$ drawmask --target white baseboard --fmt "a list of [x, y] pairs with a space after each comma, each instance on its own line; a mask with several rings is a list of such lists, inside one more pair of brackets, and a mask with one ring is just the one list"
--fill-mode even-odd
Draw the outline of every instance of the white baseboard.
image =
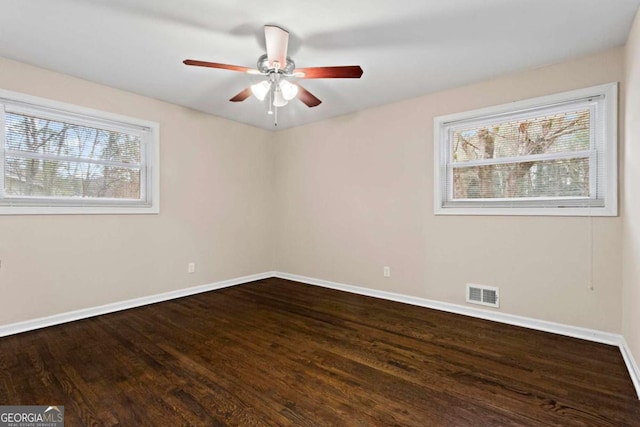
[[640, 372], [622, 335], [595, 330], [509, 314], [427, 299], [355, 286], [281, 272], [273, 272], [275, 277], [362, 295], [374, 297], [438, 310], [527, 328], [572, 337], [619, 347], [638, 396], [640, 399]]
[[11, 335], [56, 325], [91, 317], [110, 313], [156, 303], [237, 285], [267, 278], [273, 277], [273, 272], [266, 272], [264, 273], [256, 274], [178, 290], [144, 297], [137, 298], [79, 310], [54, 315], [5, 325], [0, 325], [0, 337]]
[[439, 310], [508, 324], [587, 340], [616, 346], [620, 344], [621, 335], [584, 328], [572, 326], [525, 317], [455, 304], [394, 293], [349, 285], [285, 273], [275, 272], [276, 277], [358, 294]]
[[639, 398], [640, 398], [640, 370], [638, 366], [624, 337], [621, 337], [620, 349], [631, 378]]

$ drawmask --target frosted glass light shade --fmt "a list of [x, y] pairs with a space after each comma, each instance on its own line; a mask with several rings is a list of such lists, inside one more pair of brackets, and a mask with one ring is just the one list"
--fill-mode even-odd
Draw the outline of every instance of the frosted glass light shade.
[[252, 85], [251, 86], [251, 90], [254, 96], [262, 102], [265, 98], [270, 89], [270, 83], [267, 81], [262, 81], [256, 84]]
[[281, 107], [286, 106], [288, 102], [283, 95], [283, 91], [278, 88], [274, 91], [274, 96], [273, 105], [276, 107]]
[[298, 86], [289, 82], [285, 80], [281, 80], [279, 83], [280, 88], [282, 93], [282, 95], [287, 101], [292, 99], [296, 97], [298, 92]]

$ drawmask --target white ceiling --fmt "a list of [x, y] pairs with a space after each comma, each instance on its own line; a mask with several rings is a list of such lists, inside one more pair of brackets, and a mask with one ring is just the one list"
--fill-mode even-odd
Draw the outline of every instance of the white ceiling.
[[9, 58], [199, 110], [273, 131], [273, 117], [266, 114], [266, 106], [252, 97], [241, 103], [232, 103], [227, 100], [256, 80], [256, 76], [224, 70], [184, 66], [181, 61], [187, 58], [252, 67], [264, 50], [263, 24], [276, 24], [290, 31], [289, 54], [299, 67], [347, 65], [361, 65], [364, 71], [362, 79], [302, 80], [302, 84], [324, 102], [311, 110], [296, 99], [279, 111], [279, 130], [476, 81], [514, 71], [561, 61], [624, 44], [640, 0], [337, 0], [310, 1], [254, 0], [2, 0], [0, 12], [0, 55]]

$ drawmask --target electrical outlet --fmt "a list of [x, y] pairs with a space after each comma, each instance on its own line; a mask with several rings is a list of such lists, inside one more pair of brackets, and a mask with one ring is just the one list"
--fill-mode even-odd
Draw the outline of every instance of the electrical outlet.
[[386, 277], [390, 277], [391, 275], [391, 271], [389, 266], [384, 266], [383, 269], [383, 276]]
[[196, 267], [194, 262], [190, 262], [188, 265], [188, 273], [194, 273], [195, 271], [195, 267]]

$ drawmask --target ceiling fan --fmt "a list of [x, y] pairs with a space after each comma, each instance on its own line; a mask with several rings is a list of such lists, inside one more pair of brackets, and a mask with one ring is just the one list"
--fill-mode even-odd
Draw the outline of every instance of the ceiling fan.
[[250, 74], [264, 76], [265, 79], [243, 90], [230, 99], [231, 102], [241, 102], [245, 100], [252, 94], [258, 99], [262, 101], [269, 95], [269, 114], [275, 114], [274, 123], [277, 127], [277, 108], [287, 105], [288, 101], [296, 97], [308, 107], [317, 107], [322, 101], [292, 79], [345, 78], [360, 78], [364, 72], [360, 66], [341, 66], [296, 68], [293, 60], [287, 56], [289, 33], [280, 27], [272, 25], [264, 25], [266, 53], [259, 57], [255, 69], [247, 67], [188, 59], [183, 61], [185, 65], [215, 68], [249, 73]]

